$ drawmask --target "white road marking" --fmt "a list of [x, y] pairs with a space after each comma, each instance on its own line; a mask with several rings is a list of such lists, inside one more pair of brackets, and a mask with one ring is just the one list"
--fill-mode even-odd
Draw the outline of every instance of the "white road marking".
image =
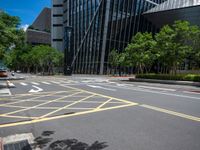
[[155, 91], [148, 90], [142, 89], [131, 88], [125, 87], [120, 87], [112, 85], [105, 84], [105, 86], [118, 88], [130, 90], [142, 92], [152, 93], [157, 94], [171, 96], [180, 97], [192, 99], [196, 99], [200, 100], [200, 97], [196, 97], [184, 95], [170, 93], [166, 93]]
[[173, 92], [177, 90], [174, 89], [164, 88], [155, 87], [149, 86], [139, 86], [137, 87], [149, 89], [158, 90], [171, 91]]
[[59, 83], [61, 82], [51, 81], [51, 83], [57, 84], [61, 84]]
[[[31, 86], [34, 87], [35, 89], [32, 89], [29, 91], [29, 93], [37, 93], [43, 91], [44, 90], [36, 86]], [[36, 90], [35, 90], [36, 89]]]
[[28, 84], [21, 82], [20, 84], [24, 86], [27, 86]]
[[50, 85], [52, 83], [46, 82], [42, 82], [43, 84]]
[[9, 89], [5, 88], [7, 89], [0, 89], [0, 96], [8, 96], [12, 95]]
[[93, 88], [95, 88], [102, 89], [112, 91], [116, 91], [116, 89], [112, 89], [99, 86], [91, 85], [86, 85]]
[[30, 82], [35, 85], [41, 85], [39, 83], [35, 82]]
[[10, 88], [15, 87], [15, 85], [9, 81], [7, 81], [7, 86]]
[[126, 84], [117, 84], [117, 86], [132, 86], [134, 85]]

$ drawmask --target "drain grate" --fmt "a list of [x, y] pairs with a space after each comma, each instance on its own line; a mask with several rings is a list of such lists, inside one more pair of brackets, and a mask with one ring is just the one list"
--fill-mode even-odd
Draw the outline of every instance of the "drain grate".
[[28, 144], [28, 140], [24, 140], [22, 141], [15, 142], [13, 143], [5, 144], [4, 146], [4, 150], [32, 150], [32, 149], [29, 143]]

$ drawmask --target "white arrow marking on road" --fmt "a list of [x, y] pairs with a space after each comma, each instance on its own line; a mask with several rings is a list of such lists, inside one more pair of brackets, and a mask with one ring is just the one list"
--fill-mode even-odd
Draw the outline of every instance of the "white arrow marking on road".
[[30, 93], [35, 93], [43, 91], [44, 90], [36, 86], [31, 86], [37, 89], [36, 90], [32, 89], [28, 92]]
[[102, 89], [112, 91], [116, 91], [116, 89], [105, 88], [100, 86], [90, 85], [86, 85], [93, 88], [95, 88]]

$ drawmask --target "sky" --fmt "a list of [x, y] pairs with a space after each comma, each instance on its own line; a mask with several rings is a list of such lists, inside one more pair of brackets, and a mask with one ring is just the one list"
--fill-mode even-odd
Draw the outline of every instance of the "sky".
[[25, 29], [30, 25], [31, 25], [36, 18], [45, 6], [46, 7], [50, 7], [51, 5], [51, 0], [0, 0], [0, 9], [4, 11], [13, 16], [16, 16], [20, 17], [21, 21], [21, 26], [24, 30]]

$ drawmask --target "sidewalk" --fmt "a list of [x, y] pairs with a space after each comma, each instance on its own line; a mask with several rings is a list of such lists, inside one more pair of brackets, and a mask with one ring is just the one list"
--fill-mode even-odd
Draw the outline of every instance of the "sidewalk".
[[200, 87], [200, 82], [196, 82], [186, 81], [182, 81], [168, 80], [164, 80], [150, 79], [141, 79], [133, 78], [129, 78], [129, 81], [134, 82], [141, 82], [156, 83], [167, 84], [182, 85], [196, 86]]

